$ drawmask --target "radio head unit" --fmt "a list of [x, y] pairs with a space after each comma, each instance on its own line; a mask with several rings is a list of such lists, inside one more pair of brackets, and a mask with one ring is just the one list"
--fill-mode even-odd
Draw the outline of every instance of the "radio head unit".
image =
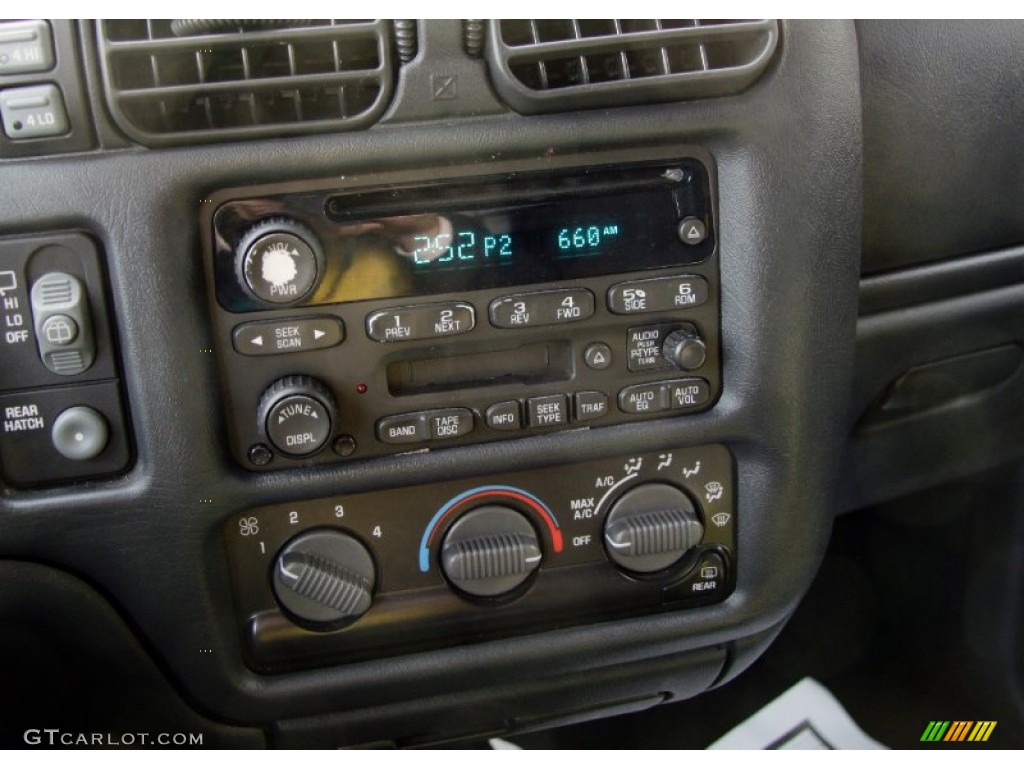
[[607, 156], [607, 162], [578, 169], [565, 160], [507, 165], [499, 173], [473, 176], [471, 168], [439, 173], [386, 174], [374, 177], [222, 191], [204, 209], [207, 237], [204, 252], [233, 454], [246, 469], [270, 469], [510, 438], [553, 429], [594, 427], [705, 410], [720, 394], [719, 295], [713, 177], [708, 154], [691, 148], [668, 160], [632, 153]]

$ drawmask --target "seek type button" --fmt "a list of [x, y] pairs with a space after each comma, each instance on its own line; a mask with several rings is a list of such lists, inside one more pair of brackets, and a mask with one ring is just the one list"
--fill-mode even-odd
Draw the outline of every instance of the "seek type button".
[[609, 289], [607, 299], [610, 312], [624, 315], [687, 309], [699, 306], [706, 302], [708, 297], [708, 283], [703, 277], [690, 275], [688, 276], [666, 277], [626, 282], [614, 285]]
[[235, 328], [232, 335], [233, 346], [237, 352], [250, 356], [271, 355], [315, 350], [335, 346], [344, 339], [344, 327], [341, 320], [331, 315], [273, 321], [246, 323]]
[[430, 428], [430, 436], [432, 440], [439, 440], [455, 438], [470, 433], [474, 427], [474, 419], [473, 412], [467, 409], [455, 408], [430, 411], [426, 415]]
[[564, 425], [568, 422], [567, 403], [567, 397], [561, 394], [530, 398], [527, 403], [530, 427], [544, 427]]

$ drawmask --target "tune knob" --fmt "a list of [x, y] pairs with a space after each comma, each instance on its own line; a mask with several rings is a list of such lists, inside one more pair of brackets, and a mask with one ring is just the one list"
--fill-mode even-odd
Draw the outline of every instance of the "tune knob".
[[673, 330], [665, 339], [662, 351], [664, 358], [681, 370], [691, 371], [700, 368], [705, 362], [707, 353], [706, 346], [694, 327], [690, 326]]
[[460, 590], [474, 596], [491, 597], [509, 593], [524, 583], [542, 562], [542, 552], [536, 531], [523, 514], [511, 508], [499, 505], [488, 505], [474, 510], [460, 518], [449, 530], [445, 537], [441, 551], [441, 567], [448, 581]]
[[237, 279], [244, 290], [259, 301], [277, 306], [295, 304], [311, 293], [321, 275], [323, 259], [321, 247], [314, 233], [294, 220], [281, 218], [263, 221], [251, 228], [239, 242], [235, 255]]
[[355, 621], [370, 608], [377, 573], [372, 557], [364, 545], [352, 536], [335, 529], [317, 529], [299, 535], [287, 543], [277, 555], [273, 567], [273, 589], [279, 604], [298, 623], [311, 629], [331, 630]]
[[258, 409], [258, 425], [268, 441], [280, 452], [290, 457], [303, 457], [312, 455], [322, 449], [331, 436], [337, 416], [334, 398], [325, 385], [308, 376], [296, 375], [282, 378], [271, 385], [263, 394]]
[[688, 550], [700, 542], [704, 531], [694, 504], [684, 492], [673, 486], [662, 483], [646, 483], [630, 489], [614, 504], [605, 521], [604, 536], [608, 557], [627, 571], [650, 573], [668, 568], [682, 558]]

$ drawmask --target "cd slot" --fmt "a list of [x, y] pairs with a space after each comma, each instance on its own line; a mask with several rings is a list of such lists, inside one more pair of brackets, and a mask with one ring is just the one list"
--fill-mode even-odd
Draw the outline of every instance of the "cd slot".
[[449, 357], [396, 361], [387, 365], [387, 377], [389, 392], [394, 396], [407, 396], [446, 391], [504, 385], [532, 385], [565, 381], [572, 377], [572, 347], [568, 341], [550, 341], [526, 344], [509, 350], [465, 354]]

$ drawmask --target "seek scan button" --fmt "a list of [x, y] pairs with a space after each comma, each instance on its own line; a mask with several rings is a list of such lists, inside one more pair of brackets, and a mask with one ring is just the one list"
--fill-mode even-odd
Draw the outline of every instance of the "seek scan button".
[[342, 321], [334, 316], [320, 316], [269, 321], [253, 322], [237, 326], [232, 332], [232, 340], [235, 350], [241, 354], [249, 356], [259, 356], [308, 351], [327, 348], [340, 344], [344, 338], [344, 327]]

